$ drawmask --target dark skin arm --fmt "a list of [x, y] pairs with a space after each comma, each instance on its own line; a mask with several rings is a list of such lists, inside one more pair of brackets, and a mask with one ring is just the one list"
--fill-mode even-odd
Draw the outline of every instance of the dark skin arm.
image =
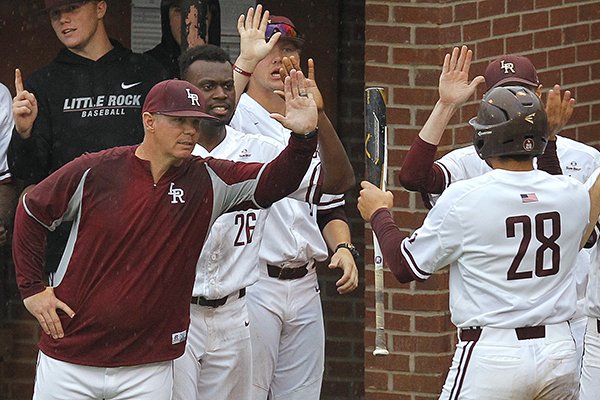
[[[308, 76], [306, 88], [309, 95], [313, 97], [317, 105], [318, 112], [319, 144], [319, 153], [325, 173], [322, 188], [323, 192], [333, 194], [343, 193], [352, 188], [355, 184], [355, 175], [345, 150], [334, 127], [324, 111], [324, 100], [316, 84], [314, 61], [308, 58]], [[289, 71], [293, 69], [300, 70], [300, 62], [294, 57], [284, 57], [282, 61], [283, 66], [280, 70], [280, 74], [282, 79], [289, 75]]]

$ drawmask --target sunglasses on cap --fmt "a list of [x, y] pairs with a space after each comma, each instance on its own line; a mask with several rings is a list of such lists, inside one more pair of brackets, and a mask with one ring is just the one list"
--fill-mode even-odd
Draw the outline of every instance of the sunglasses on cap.
[[285, 37], [289, 38], [300, 39], [300, 35], [298, 31], [292, 26], [288, 24], [284, 23], [268, 23], [266, 28], [265, 35], [267, 42], [276, 32], [281, 32], [281, 37]]

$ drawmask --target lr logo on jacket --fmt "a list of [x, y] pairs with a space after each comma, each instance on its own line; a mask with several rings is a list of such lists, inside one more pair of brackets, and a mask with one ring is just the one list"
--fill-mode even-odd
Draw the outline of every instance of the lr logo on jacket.
[[183, 189], [179, 188], [175, 188], [174, 183], [170, 183], [170, 188], [168, 194], [173, 197], [171, 199], [171, 204], [184, 203], [186, 202], [183, 198], [184, 193]]
[[189, 88], [186, 88], [187, 93], [187, 97], [191, 100], [191, 104], [200, 107], [199, 98], [197, 94], [191, 92]]

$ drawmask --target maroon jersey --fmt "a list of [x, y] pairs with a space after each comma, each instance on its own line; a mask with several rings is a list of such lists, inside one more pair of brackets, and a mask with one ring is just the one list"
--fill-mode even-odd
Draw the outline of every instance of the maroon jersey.
[[271, 164], [241, 163], [200, 157], [190, 158], [167, 171], [155, 185], [149, 163], [135, 156], [135, 147], [121, 147], [83, 156], [66, 165], [36, 186], [18, 206], [13, 243], [13, 252], [19, 288], [23, 299], [44, 290], [43, 267], [46, 233], [64, 221], [73, 221], [73, 227], [54, 281], [55, 295], [77, 313], [72, 319], [59, 310], [65, 336], [59, 340], [43, 334], [39, 343], [40, 349], [48, 356], [71, 363], [104, 367], [128, 366], [174, 359], [183, 354], [189, 319], [189, 307], [197, 260], [210, 226], [219, 215], [231, 209], [266, 207], [297, 188], [309, 164], [316, 145], [316, 138], [309, 140], [290, 140], [290, 145]]

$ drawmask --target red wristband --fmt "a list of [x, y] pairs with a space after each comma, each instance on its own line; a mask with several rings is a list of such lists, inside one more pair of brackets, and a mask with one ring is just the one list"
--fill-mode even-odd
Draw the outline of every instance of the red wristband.
[[253, 74], [251, 73], [246, 71], [237, 66], [238, 65], [233, 64], [232, 67], [234, 71], [244, 76], [249, 77]]

